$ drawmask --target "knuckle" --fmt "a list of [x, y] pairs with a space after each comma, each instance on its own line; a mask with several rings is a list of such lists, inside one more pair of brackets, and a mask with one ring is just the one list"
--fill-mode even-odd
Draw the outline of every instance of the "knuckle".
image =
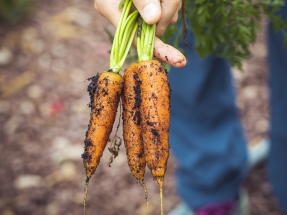
[[170, 24], [175, 24], [178, 20], [178, 15], [175, 15], [171, 20]]
[[166, 28], [161, 27], [157, 28], [156, 32], [156, 36], [158, 36], [159, 37], [163, 35], [165, 31], [165, 29]]
[[182, 2], [181, 0], [178, 6], [178, 11], [180, 11], [182, 7]]

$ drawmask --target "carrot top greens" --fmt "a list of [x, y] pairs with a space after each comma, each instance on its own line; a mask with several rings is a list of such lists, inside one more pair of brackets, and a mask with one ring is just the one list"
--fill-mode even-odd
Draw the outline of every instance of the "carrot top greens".
[[128, 53], [134, 37], [134, 35], [138, 27], [138, 22], [136, 22], [139, 12], [136, 10], [131, 13], [130, 12], [132, 4], [132, 0], [125, 0], [124, 2], [122, 1], [119, 7], [119, 8], [123, 7], [122, 13], [120, 19], [114, 38], [111, 52], [110, 57], [110, 66], [109, 71], [116, 72], [114, 73], [119, 73], [123, 65]]
[[139, 26], [137, 34], [137, 50], [138, 58], [139, 62], [147, 60], [151, 60], [153, 56], [154, 43], [155, 39], [155, 32], [156, 26], [155, 24], [151, 25], [150, 25], [143, 21], [141, 17], [140, 17], [138, 23], [139, 21]]
[[115, 35], [113, 39], [112, 47], [110, 55], [110, 66], [109, 71], [119, 73], [126, 59], [135, 34], [137, 35], [137, 50], [138, 58], [139, 62], [147, 60], [151, 60], [153, 58], [153, 54], [155, 35], [156, 24], [150, 25], [145, 22], [140, 16], [138, 10], [131, 11], [132, 4], [132, 0], [122, 0], [119, 6], [120, 10], [122, 7], [122, 12], [117, 29]]
[[250, 0], [182, 0], [181, 16], [179, 16], [179, 21], [177, 25], [170, 25], [166, 30], [164, 34], [161, 38], [164, 42], [169, 43], [177, 49], [187, 34], [188, 28], [191, 29], [194, 36], [194, 43], [192, 47], [202, 58], [212, 54], [226, 59], [234, 66], [242, 70], [242, 62], [251, 57], [250, 45], [255, 43], [257, 37], [258, 31], [262, 30], [262, 21], [266, 16], [273, 25], [275, 31], [283, 34], [285, 47], [287, 47], [287, 19], [284, 19], [277, 13], [279, 9], [285, 5], [285, 0], [258, 0], [254, 1]]
[[[202, 58], [212, 54], [226, 59], [234, 66], [242, 70], [242, 62], [251, 56], [250, 45], [255, 43], [258, 31], [262, 28], [260, 24], [263, 19], [267, 17], [273, 25], [275, 31], [283, 34], [285, 47], [287, 47], [287, 19], [283, 19], [277, 12], [284, 4], [284, 0], [258, 0], [254, 1], [248, 0], [244, 1], [236, 0], [182, 0], [181, 16], [177, 25], [171, 25], [166, 29], [165, 33], [161, 38], [165, 43], [169, 43], [176, 48], [183, 51], [179, 46], [180, 42], [188, 43], [184, 40], [190, 28], [195, 36], [193, 48]], [[137, 10], [130, 14], [130, 10], [132, 6], [132, 0], [122, 0], [119, 6], [119, 9], [123, 8], [123, 12], [116, 33], [110, 60], [110, 70], [118, 73], [123, 65], [124, 61], [127, 57], [133, 36], [136, 31], [139, 38], [140, 44], [137, 49], [139, 61], [152, 58], [153, 49], [152, 38], [153, 30], [150, 26], [142, 21], [136, 21], [139, 14]], [[133, 59], [135, 56], [128, 56]], [[140, 26], [137, 32], [137, 26]], [[144, 35], [144, 40], [141, 36]]]

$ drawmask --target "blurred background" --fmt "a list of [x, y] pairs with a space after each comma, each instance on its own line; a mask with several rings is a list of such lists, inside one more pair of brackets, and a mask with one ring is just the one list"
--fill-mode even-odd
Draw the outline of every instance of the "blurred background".
[[[83, 214], [83, 205], [85, 178], [85, 173], [81, 158], [90, 112], [88, 107], [89, 99], [86, 89], [89, 82], [86, 79], [108, 68], [110, 43], [104, 27], [114, 33], [114, 27], [94, 10], [92, 1], [84, 0], [0, 0], [0, 169], [0, 215], [75, 215]], [[111, 154], [106, 150], [99, 166], [90, 183], [86, 214], [111, 215], [123, 214], [134, 215], [143, 215], [145, 211], [145, 203], [144, 194], [141, 187], [131, 175], [126, 160], [124, 147], [122, 145], [120, 153], [110, 168], [106, 166]], [[238, 106], [249, 141], [255, 142], [266, 136], [268, 129], [268, 100], [265, 38], [263, 31], [259, 36], [256, 44], [252, 47], [253, 57], [244, 64], [245, 73], [234, 71], [235, 82], [238, 95]], [[254, 169], [244, 183], [250, 195], [251, 215], [278, 215], [282, 214], [271, 194], [270, 186], [266, 178], [265, 163]], [[169, 160], [164, 189], [165, 209], [167, 213], [180, 202], [175, 190], [174, 171], [176, 167], [176, 161], [172, 155]], [[151, 214], [159, 214], [159, 195], [157, 186], [148, 170], [145, 178], [149, 194]]]

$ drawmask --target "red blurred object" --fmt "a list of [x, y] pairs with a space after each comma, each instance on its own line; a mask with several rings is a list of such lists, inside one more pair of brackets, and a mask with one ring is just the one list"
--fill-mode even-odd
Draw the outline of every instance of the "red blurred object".
[[50, 108], [51, 106], [51, 115], [56, 115], [62, 112], [63, 108], [63, 103], [59, 100], [55, 100], [51, 103]]
[[106, 58], [109, 58], [110, 56], [109, 52], [111, 49], [111, 44], [107, 43], [99, 43], [97, 46], [96, 52], [98, 56]]

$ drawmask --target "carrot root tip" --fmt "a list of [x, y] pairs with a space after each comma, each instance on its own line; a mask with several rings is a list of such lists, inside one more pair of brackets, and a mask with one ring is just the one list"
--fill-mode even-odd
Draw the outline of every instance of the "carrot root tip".
[[148, 194], [146, 186], [144, 182], [144, 180], [139, 180], [139, 181], [141, 185], [144, 190], [145, 194], [146, 206], [146, 214], [150, 213], [149, 212], [148, 196]]

